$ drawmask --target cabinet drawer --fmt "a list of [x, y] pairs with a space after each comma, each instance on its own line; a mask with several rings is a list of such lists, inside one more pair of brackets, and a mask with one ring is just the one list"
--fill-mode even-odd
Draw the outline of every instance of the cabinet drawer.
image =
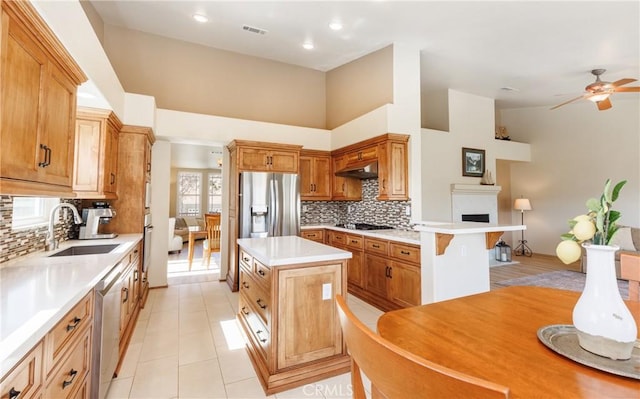
[[82, 333], [81, 339], [76, 342], [70, 349], [67, 357], [63, 359], [55, 369], [50, 378], [44, 394], [44, 398], [69, 398], [73, 397], [85, 379], [88, 373], [90, 361], [91, 345], [91, 328], [86, 328]]
[[365, 249], [367, 252], [374, 253], [386, 256], [388, 255], [388, 241], [381, 240], [369, 238], [365, 238]]
[[47, 335], [45, 339], [46, 345], [45, 361], [47, 376], [53, 367], [68, 348], [72, 340], [92, 322], [93, 298], [93, 292], [90, 292], [70, 311], [61, 320]]
[[351, 164], [356, 163], [367, 161], [376, 160], [378, 156], [377, 149], [377, 145], [366, 147], [358, 150], [347, 153], [346, 158], [347, 156], [347, 164]]
[[404, 244], [394, 243], [396, 242], [390, 242], [390, 255], [391, 257], [402, 261], [416, 263], [420, 264], [420, 248], [416, 246]]
[[254, 277], [259, 281], [267, 288], [269, 288], [271, 283], [271, 268], [264, 265], [260, 262], [254, 259], [253, 264], [254, 262], [254, 269], [253, 267]]
[[364, 246], [364, 240], [362, 236], [347, 234], [346, 239], [346, 246], [352, 249], [358, 249], [362, 250]]
[[271, 339], [270, 333], [263, 323], [261, 317], [255, 312], [253, 307], [248, 304], [245, 297], [241, 296], [239, 298], [239, 314], [250, 331], [249, 330], [250, 338], [263, 350], [263, 356], [266, 360], [266, 356]]
[[245, 298], [246, 302], [250, 304], [260, 316], [266, 325], [270, 325], [270, 318], [271, 314], [270, 303], [270, 295], [258, 284], [254, 278], [243, 270], [240, 271], [240, 286], [239, 288], [241, 296]]
[[347, 241], [347, 234], [342, 232], [331, 231], [330, 233], [330, 237], [329, 241], [332, 246], [335, 246], [346, 245]]
[[240, 262], [241, 266], [246, 266], [244, 267], [248, 270], [247, 271], [251, 272], [253, 271], [252, 267], [253, 263], [253, 259], [251, 255], [250, 255], [245, 251], [241, 249], [239, 252], [240, 252]]
[[43, 345], [42, 340], [38, 345], [27, 354], [18, 364], [0, 383], [0, 398], [5, 399], [16, 397], [24, 399], [31, 398], [38, 390], [42, 383], [42, 371]]
[[324, 230], [302, 230], [301, 233], [301, 237], [307, 239], [318, 242], [324, 242]]

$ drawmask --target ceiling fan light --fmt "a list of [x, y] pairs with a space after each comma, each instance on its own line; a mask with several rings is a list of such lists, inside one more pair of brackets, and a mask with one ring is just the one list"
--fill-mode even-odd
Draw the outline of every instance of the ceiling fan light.
[[610, 93], [604, 93], [602, 94], [598, 94], [588, 97], [589, 100], [595, 103], [602, 101], [606, 99], [610, 96]]

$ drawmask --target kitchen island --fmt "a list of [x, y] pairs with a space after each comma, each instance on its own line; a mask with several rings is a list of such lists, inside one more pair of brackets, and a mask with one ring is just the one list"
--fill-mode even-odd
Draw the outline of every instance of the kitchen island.
[[421, 288], [422, 304], [426, 304], [478, 293], [490, 291], [489, 251], [493, 249], [499, 238], [507, 231], [518, 231], [527, 229], [525, 225], [505, 225], [468, 222], [449, 223], [427, 222], [418, 222], [414, 229], [420, 232], [421, 250], [421, 271], [422, 275]]
[[247, 350], [263, 388], [269, 395], [350, 371], [350, 361], [342, 335], [334, 302], [335, 294], [347, 295], [347, 276], [346, 261], [352, 256], [350, 252], [324, 245], [295, 236], [238, 239], [240, 263], [240, 291], [238, 319], [247, 338]]

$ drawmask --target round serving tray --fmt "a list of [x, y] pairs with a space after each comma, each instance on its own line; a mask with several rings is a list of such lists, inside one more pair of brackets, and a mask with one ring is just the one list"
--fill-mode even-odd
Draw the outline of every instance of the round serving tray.
[[565, 325], [559, 324], [542, 327], [538, 330], [537, 335], [540, 341], [552, 350], [572, 360], [587, 366], [614, 374], [640, 380], [640, 342], [637, 340], [632, 352], [631, 358], [627, 360], [614, 360], [597, 355], [585, 350], [579, 346], [577, 331], [573, 325]]

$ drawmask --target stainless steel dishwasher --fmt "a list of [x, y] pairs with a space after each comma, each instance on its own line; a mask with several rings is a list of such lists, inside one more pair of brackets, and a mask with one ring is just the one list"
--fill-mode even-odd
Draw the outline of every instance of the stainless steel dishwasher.
[[95, 287], [94, 330], [93, 336], [94, 348], [92, 359], [92, 371], [91, 398], [104, 399], [114, 376], [119, 356], [119, 333], [122, 279], [121, 281], [122, 264], [118, 263]]

